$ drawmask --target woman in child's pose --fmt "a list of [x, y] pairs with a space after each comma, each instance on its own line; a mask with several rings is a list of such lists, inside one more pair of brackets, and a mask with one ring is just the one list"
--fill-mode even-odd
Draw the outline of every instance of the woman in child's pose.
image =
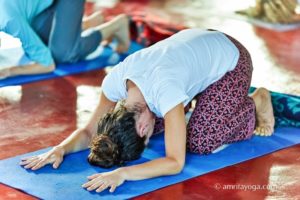
[[[35, 170], [49, 163], [53, 163], [53, 167], [57, 168], [63, 159], [63, 155], [88, 148], [92, 140], [91, 152], [88, 159], [90, 163], [104, 167], [108, 167], [138, 158], [144, 149], [146, 143], [154, 131], [155, 119], [164, 118], [166, 156], [141, 164], [132, 166], [122, 167], [110, 172], [95, 174], [89, 177], [89, 181], [82, 186], [88, 190], [94, 190], [100, 192], [108, 187], [111, 192], [126, 180], [140, 180], [165, 175], [177, 174], [184, 168], [186, 150], [201, 154], [207, 154], [224, 144], [249, 139], [255, 133], [263, 135], [271, 135], [274, 127], [274, 118], [270, 95], [266, 89], [259, 88], [252, 95], [248, 96], [252, 73], [252, 65], [249, 53], [240, 43], [231, 37], [220, 32], [196, 29], [186, 29], [152, 46], [136, 52], [117, 65], [105, 78], [102, 85], [103, 91], [101, 95], [99, 104], [88, 124], [82, 129], [77, 130], [65, 140], [50, 151], [44, 154], [25, 159], [20, 163], [26, 167]], [[185, 122], [185, 109], [193, 99], [198, 100], [187, 126]], [[124, 104], [115, 108], [117, 101], [125, 100]], [[97, 129], [97, 122], [101, 118], [100, 122]], [[158, 119], [155, 125], [160, 125]]]

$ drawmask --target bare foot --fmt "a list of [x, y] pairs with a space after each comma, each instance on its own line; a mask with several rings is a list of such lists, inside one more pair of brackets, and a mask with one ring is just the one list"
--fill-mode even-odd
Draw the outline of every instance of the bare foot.
[[104, 22], [104, 18], [101, 11], [97, 11], [92, 14], [83, 18], [82, 23], [82, 29], [84, 30], [95, 27], [100, 25]]
[[255, 103], [256, 109], [256, 127], [254, 133], [256, 135], [265, 136], [269, 136], [273, 134], [275, 121], [274, 116], [273, 109], [271, 101], [271, 97], [270, 93], [267, 89], [263, 88], [259, 88], [255, 90], [255, 92], [251, 95], [250, 95], [253, 99]]
[[117, 18], [119, 22], [118, 30], [116, 31], [114, 35], [116, 38], [118, 42], [118, 44], [116, 48], [116, 52], [120, 53], [124, 53], [128, 50], [130, 43], [129, 23], [129, 21], [128, 17], [124, 14], [120, 14], [122, 15], [117, 16]]
[[8, 68], [3, 68], [5, 69], [1, 69], [0, 72], [0, 80], [4, 79], [10, 76], [11, 74], [10, 73], [10, 69]]

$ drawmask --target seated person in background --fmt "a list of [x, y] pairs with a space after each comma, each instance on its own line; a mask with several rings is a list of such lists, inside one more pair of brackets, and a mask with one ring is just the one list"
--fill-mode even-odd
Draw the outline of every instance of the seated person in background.
[[99, 12], [92, 15], [82, 20], [84, 11], [85, 0], [45, 0], [41, 1], [31, 0], [0, 0], [0, 30], [20, 39], [25, 53], [35, 64], [20, 66], [14, 66], [10, 68], [0, 70], [0, 79], [12, 76], [30, 74], [35, 74], [51, 72], [55, 69], [55, 65], [59, 63], [73, 63], [83, 59], [97, 48], [101, 42], [112, 38], [116, 38], [118, 42], [116, 51], [121, 53], [127, 51], [129, 44], [129, 24], [127, 16], [122, 14], [101, 25], [103, 18]]
[[237, 13], [260, 19], [267, 22], [275, 23], [279, 23], [286, 24], [291, 23], [300, 22], [300, 14], [298, 10], [299, 8], [299, 4], [298, 0], [256, 0], [256, 2], [255, 6], [244, 10], [237, 11]]
[[[152, 134], [163, 128], [165, 132], [165, 148], [166, 156], [137, 165], [121, 167], [109, 172], [95, 174], [89, 177], [89, 181], [82, 186], [88, 190], [100, 192], [108, 188], [112, 192], [125, 181], [140, 180], [160, 176], [170, 175], [179, 173], [184, 168], [186, 150], [200, 154], [208, 154], [225, 144], [231, 143], [251, 138], [253, 134], [268, 136], [272, 134], [274, 129], [274, 117], [270, 94], [265, 88], [260, 88], [248, 97], [252, 74], [252, 64], [250, 54], [244, 46], [233, 38], [221, 32], [196, 29], [188, 29], [179, 32], [172, 36], [149, 47], [128, 56], [124, 61], [119, 63], [105, 78], [102, 84], [102, 93], [98, 105], [89, 121], [84, 128], [76, 130], [67, 138], [47, 153], [23, 159], [20, 164], [27, 169], [37, 170], [47, 164], [53, 164], [54, 169], [58, 167], [63, 160], [64, 155], [92, 147], [88, 160], [91, 164], [103, 167], [109, 167], [133, 160], [139, 157]], [[185, 121], [185, 108], [196, 97], [197, 103], [187, 125]], [[154, 128], [159, 124], [163, 117], [164, 126]], [[120, 107], [116, 107], [117, 102], [125, 101]], [[97, 129], [97, 122], [101, 119]]]

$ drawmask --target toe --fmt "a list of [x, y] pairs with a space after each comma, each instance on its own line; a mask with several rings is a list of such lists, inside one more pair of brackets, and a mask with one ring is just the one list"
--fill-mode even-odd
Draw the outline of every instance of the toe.
[[273, 130], [272, 127], [269, 126], [268, 128], [268, 132], [267, 135], [270, 136], [273, 134]]
[[261, 127], [258, 127], [258, 130], [257, 130], [260, 136], [263, 136], [262, 129]]

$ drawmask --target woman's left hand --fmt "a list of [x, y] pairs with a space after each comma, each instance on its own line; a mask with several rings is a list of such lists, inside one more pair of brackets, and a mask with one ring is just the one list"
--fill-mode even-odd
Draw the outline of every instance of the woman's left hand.
[[88, 177], [89, 181], [81, 186], [85, 188], [89, 191], [97, 190], [95, 191], [97, 192], [101, 192], [106, 189], [109, 188], [110, 188], [109, 192], [114, 192], [116, 188], [117, 187], [121, 185], [125, 180], [122, 176], [121, 174], [121, 170], [120, 169], [116, 169], [116, 170], [109, 172], [95, 174]]

